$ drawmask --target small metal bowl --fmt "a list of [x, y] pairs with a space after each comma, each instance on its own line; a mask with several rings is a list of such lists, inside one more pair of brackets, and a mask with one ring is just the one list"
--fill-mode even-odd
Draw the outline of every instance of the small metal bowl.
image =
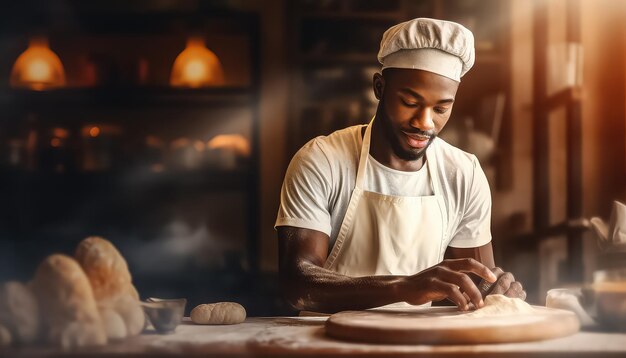
[[181, 323], [184, 313], [187, 300], [183, 298], [177, 299], [169, 299], [149, 298], [144, 302], [140, 302], [143, 308], [145, 313], [149, 319], [157, 333], [164, 334], [173, 333], [178, 325]]

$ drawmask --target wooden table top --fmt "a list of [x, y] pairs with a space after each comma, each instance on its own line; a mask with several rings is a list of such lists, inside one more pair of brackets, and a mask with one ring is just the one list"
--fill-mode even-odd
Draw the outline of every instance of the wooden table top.
[[70, 357], [87, 356], [96, 357], [119, 356], [154, 357], [158, 356], [249, 357], [301, 356], [361, 356], [374, 357], [421, 356], [450, 357], [465, 356], [488, 357], [593, 357], [626, 356], [626, 333], [583, 331], [568, 337], [537, 342], [504, 344], [443, 346], [421, 345], [385, 345], [352, 343], [340, 341], [327, 337], [324, 332], [324, 324], [327, 317], [274, 317], [270, 318], [249, 318], [242, 324], [227, 326], [203, 326], [195, 325], [186, 319], [173, 334], [161, 335], [148, 331], [141, 335], [121, 342], [111, 343], [107, 346], [64, 352], [57, 349], [38, 347], [15, 348], [0, 350], [0, 357]]

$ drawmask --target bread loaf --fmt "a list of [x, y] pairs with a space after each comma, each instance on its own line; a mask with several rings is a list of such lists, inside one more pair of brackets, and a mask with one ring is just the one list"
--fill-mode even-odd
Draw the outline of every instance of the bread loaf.
[[[77, 247], [75, 256], [85, 272], [91, 283], [96, 301], [101, 311], [111, 310], [117, 313], [125, 324], [125, 331], [127, 336], [133, 336], [138, 334], [143, 330], [145, 322], [145, 316], [139, 302], [139, 295], [132, 283], [132, 279], [126, 262], [124, 258], [111, 242], [103, 238], [94, 236], [84, 239]], [[109, 329], [109, 338], [119, 338], [119, 332], [115, 332]]]
[[237, 303], [231, 302], [219, 302], [221, 303], [203, 304], [197, 306], [192, 310], [190, 315], [193, 322], [197, 324], [228, 325], [242, 323], [246, 317], [246, 312], [244, 307]]
[[127, 294], [131, 288], [131, 278], [126, 261], [111, 242], [103, 238], [102, 237], [89, 237], [81, 241], [76, 250], [75, 257], [85, 272], [91, 283], [95, 297], [99, 304], [104, 304], [114, 301], [121, 296]]
[[73, 258], [59, 254], [55, 254], [46, 258], [37, 269], [32, 284], [32, 288], [39, 305], [40, 317], [46, 341], [52, 344], [59, 345], [65, 348], [106, 344], [107, 338], [97, 307], [90, 282], [79, 264]]
[[37, 339], [39, 327], [38, 305], [35, 297], [29, 288], [20, 282], [12, 281], [0, 284], [0, 324], [11, 332], [12, 340], [17, 343], [24, 344], [33, 342]]

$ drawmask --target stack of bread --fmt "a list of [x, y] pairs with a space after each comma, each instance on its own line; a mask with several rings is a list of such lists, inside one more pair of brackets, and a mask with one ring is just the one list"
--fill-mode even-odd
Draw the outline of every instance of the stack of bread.
[[12, 344], [28, 344], [39, 341], [67, 348], [106, 344], [109, 340], [117, 340], [139, 334], [144, 328], [145, 319], [137, 291], [133, 285], [126, 261], [112, 243], [100, 237], [88, 237], [80, 243], [73, 257], [61, 254], [54, 254], [46, 258], [39, 266], [32, 281], [27, 286], [18, 282], [9, 282], [0, 286], [0, 346]]

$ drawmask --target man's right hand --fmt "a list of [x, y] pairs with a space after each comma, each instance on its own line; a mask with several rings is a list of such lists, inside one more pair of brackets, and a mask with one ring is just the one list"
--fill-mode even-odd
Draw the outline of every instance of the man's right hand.
[[439, 301], [447, 298], [455, 304], [461, 310], [468, 310], [470, 302], [477, 308], [481, 308], [484, 304], [480, 290], [467, 273], [472, 273], [491, 283], [496, 282], [497, 276], [486, 266], [474, 259], [470, 258], [464, 258], [462, 259], [451, 259], [445, 260], [436, 265], [411, 276], [407, 276], [402, 283], [401, 288], [401, 296], [406, 297], [406, 302], [410, 304], [417, 305], [423, 304], [432, 301]]

